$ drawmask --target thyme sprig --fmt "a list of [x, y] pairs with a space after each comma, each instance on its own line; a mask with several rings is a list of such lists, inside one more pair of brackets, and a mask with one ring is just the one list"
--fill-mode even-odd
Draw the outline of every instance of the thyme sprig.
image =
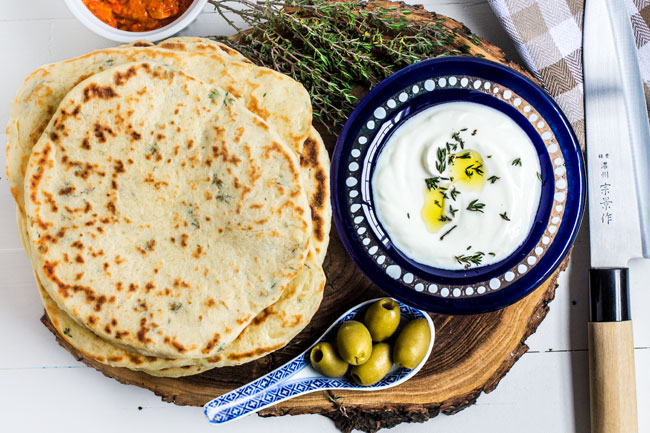
[[[287, 74], [303, 84], [312, 97], [314, 115], [334, 132], [342, 126], [363, 93], [403, 67], [421, 60], [439, 56], [469, 54], [472, 46], [481, 45], [481, 41], [465, 28], [460, 28], [447, 24], [444, 18], [425, 20], [406, 7], [386, 7], [374, 1], [353, 0], [349, 1], [307, 0], [209, 0], [216, 10], [241, 36], [234, 39], [218, 38], [257, 63]], [[251, 29], [243, 32], [236, 21]]]
[[429, 191], [440, 188], [439, 187], [439, 182], [445, 180], [449, 180], [449, 178], [445, 177], [437, 176], [433, 176], [433, 177], [425, 179], [426, 186]]
[[483, 210], [485, 206], [485, 203], [479, 202], [478, 203], [478, 199], [473, 199], [469, 204], [466, 209], [470, 211], [474, 211], [482, 213], [484, 213]]
[[463, 265], [467, 268], [473, 264], [476, 265], [480, 265], [485, 254], [480, 251], [472, 255], [464, 255], [454, 256], [454, 258], [459, 264]]

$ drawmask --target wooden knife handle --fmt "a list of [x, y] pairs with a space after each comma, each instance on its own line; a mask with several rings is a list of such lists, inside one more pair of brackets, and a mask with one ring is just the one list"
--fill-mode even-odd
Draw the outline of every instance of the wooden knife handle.
[[634, 348], [633, 341], [632, 320], [616, 322], [590, 322], [588, 329], [589, 353], [591, 433], [638, 433], [635, 379]]

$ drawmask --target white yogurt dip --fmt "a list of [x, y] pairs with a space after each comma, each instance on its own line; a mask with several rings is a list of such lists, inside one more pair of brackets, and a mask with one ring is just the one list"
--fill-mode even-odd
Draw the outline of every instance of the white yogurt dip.
[[394, 245], [414, 261], [437, 268], [455, 270], [488, 265], [505, 259], [523, 243], [533, 225], [540, 199], [542, 182], [539, 159], [533, 144], [524, 131], [510, 118], [497, 110], [477, 103], [465, 102], [450, 102], [431, 107], [409, 119], [392, 134], [378, 158], [372, 180], [374, 206], [379, 219]]

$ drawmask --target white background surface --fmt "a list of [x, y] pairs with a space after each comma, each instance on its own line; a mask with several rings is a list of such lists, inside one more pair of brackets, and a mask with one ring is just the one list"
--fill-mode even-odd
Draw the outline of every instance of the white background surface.
[[[313, 415], [262, 419], [254, 415], [228, 425], [219, 427], [208, 424], [200, 408], [180, 407], [165, 403], [148, 390], [123, 385], [74, 360], [56, 341], [39, 321], [43, 312], [30, 268], [17, 236], [14, 205], [3, 170], [0, 180], [0, 432], [34, 432], [38, 429], [53, 432], [73, 432], [92, 429], [93, 433], [138, 431], [247, 432], [263, 430], [267, 433], [293, 431], [336, 432], [332, 423], [324, 417]], [[550, 312], [535, 334], [526, 342], [531, 348], [504, 378], [494, 392], [480, 397], [475, 405], [453, 416], [441, 415], [423, 424], [401, 424], [391, 432], [539, 432], [589, 432], [587, 347], [586, 338], [588, 242], [583, 229], [575, 247], [569, 270], [563, 274]], [[61, 0], [0, 0], [0, 44], [3, 53], [0, 71], [0, 125], [7, 124], [9, 103], [23, 78], [39, 65], [80, 55], [94, 49], [115, 45], [89, 32], [71, 16]], [[650, 432], [650, 316], [647, 311], [650, 306], [650, 261], [639, 261], [632, 264], [632, 291], [640, 432]], [[511, 58], [516, 58], [515, 50], [485, 0], [429, 0], [425, 5], [428, 9], [451, 16], [463, 22], [478, 34], [503, 47]], [[191, 35], [232, 34], [217, 15], [208, 9], [184, 33]], [[0, 135], [0, 166], [4, 167], [6, 137], [3, 131]]]

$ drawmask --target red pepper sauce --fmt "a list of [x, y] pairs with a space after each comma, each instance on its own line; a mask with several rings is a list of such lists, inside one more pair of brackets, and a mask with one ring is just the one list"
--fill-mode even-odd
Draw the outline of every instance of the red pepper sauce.
[[84, 3], [93, 14], [102, 21], [111, 26], [121, 30], [136, 32], [141, 32], [153, 30], [164, 26], [172, 22], [186, 11], [194, 0], [83, 0]]

